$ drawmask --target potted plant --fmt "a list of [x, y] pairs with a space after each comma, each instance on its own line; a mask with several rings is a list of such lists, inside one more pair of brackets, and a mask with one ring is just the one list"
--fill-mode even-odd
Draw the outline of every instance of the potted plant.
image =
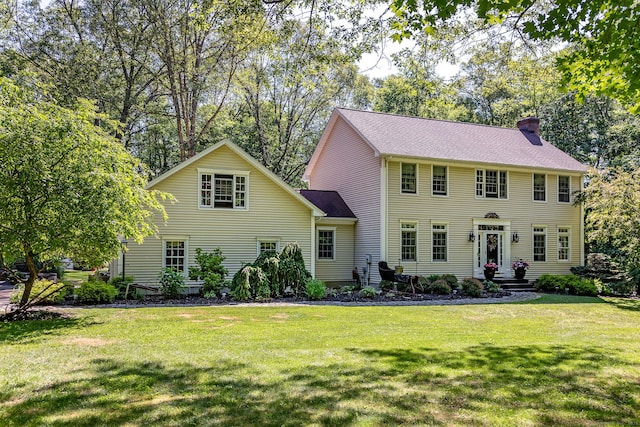
[[515, 278], [520, 280], [525, 278], [526, 271], [529, 267], [529, 263], [520, 259], [514, 262], [513, 262], [511, 267], [514, 271]]
[[493, 280], [496, 271], [498, 267], [498, 265], [492, 261], [488, 261], [484, 266], [484, 275], [486, 280]]

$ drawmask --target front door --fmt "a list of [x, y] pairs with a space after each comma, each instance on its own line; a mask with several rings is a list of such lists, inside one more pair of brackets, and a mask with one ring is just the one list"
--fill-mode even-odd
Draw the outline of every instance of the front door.
[[503, 226], [499, 225], [480, 225], [478, 228], [478, 234], [476, 260], [477, 260], [476, 271], [482, 272], [486, 263], [493, 262], [498, 265], [498, 269], [496, 273], [499, 276], [505, 274], [505, 231]]

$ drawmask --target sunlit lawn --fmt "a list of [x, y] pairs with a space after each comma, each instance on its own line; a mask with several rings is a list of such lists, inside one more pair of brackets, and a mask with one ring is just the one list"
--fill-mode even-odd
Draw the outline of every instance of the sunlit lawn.
[[527, 304], [401, 307], [288, 306], [109, 309], [72, 309], [73, 319], [0, 324], [0, 426], [205, 425], [406, 425], [515, 426], [638, 425], [640, 418], [640, 301], [550, 297]]

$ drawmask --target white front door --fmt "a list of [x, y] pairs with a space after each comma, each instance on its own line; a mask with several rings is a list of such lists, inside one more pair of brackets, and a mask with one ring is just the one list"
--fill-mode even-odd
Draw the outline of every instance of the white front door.
[[498, 266], [497, 275], [504, 273], [504, 247], [505, 235], [504, 231], [480, 231], [479, 246], [481, 265], [484, 269], [484, 265], [489, 262], [495, 262]]
[[475, 277], [483, 277], [484, 265], [489, 262], [495, 262], [498, 266], [495, 276], [502, 277], [509, 276], [510, 270], [509, 262], [510, 250], [510, 241], [508, 238], [510, 230], [510, 222], [502, 220], [477, 220], [474, 225], [474, 232], [477, 237], [474, 247], [475, 257], [474, 273]]

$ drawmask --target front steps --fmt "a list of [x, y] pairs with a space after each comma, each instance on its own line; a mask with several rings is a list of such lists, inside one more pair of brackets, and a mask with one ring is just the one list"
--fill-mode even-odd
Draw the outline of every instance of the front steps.
[[[504, 278], [494, 278], [492, 282], [499, 284], [502, 289], [506, 291], [519, 292], [535, 292], [535, 288], [533, 286], [533, 282], [526, 279]], [[484, 280], [484, 277], [479, 280]]]

